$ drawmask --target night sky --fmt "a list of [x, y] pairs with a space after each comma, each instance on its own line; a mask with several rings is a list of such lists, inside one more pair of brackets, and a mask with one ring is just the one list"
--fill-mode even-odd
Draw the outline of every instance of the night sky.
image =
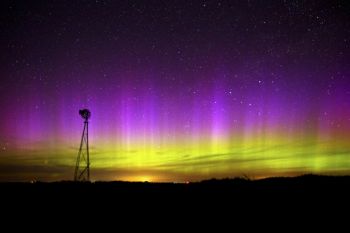
[[79, 109], [88, 108], [93, 113], [90, 122], [91, 180], [190, 181], [247, 175], [252, 178], [295, 175], [307, 173], [341, 175], [350, 173], [350, 5], [345, 1], [258, 0], [224, 1], [145, 1], [58, 1], [1, 1], [0, 6], [0, 181], [55, 180], [72, 179], [84, 122], [78, 114]]

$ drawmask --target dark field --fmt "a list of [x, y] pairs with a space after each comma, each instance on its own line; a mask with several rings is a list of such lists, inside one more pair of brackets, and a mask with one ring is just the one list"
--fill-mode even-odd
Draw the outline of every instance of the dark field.
[[[89, 219], [96, 218], [108, 219], [109, 223], [120, 223], [134, 219], [143, 220], [149, 223], [162, 219], [171, 224], [181, 219], [195, 225], [194, 219], [202, 219], [200, 224], [211, 219], [226, 219], [226, 223], [233, 221], [237, 223], [238, 219], [250, 220], [255, 219], [264, 219], [265, 223], [273, 224], [279, 219], [291, 225], [300, 224], [302, 219], [311, 225], [309, 218], [325, 219], [336, 218], [346, 218], [349, 209], [350, 191], [350, 176], [325, 176], [305, 175], [300, 177], [286, 178], [271, 178], [260, 180], [249, 180], [240, 178], [219, 180], [210, 180], [188, 184], [176, 183], [118, 182], [107, 182], [79, 183], [67, 181], [48, 183], [0, 183], [0, 190], [3, 213], [7, 213], [7, 218], [13, 219], [19, 216], [23, 219], [36, 218], [36, 213], [40, 213], [40, 216], [51, 219], [53, 214], [67, 221], [74, 222], [76, 217]], [[255, 224], [246, 226], [255, 228]], [[323, 224], [318, 219], [318, 224]]]
[[206, 197], [208, 201], [213, 200], [219, 201], [224, 200], [235, 201], [248, 198], [259, 199], [265, 198], [269, 199], [294, 197], [292, 198], [329, 198], [333, 197], [340, 198], [350, 198], [350, 176], [327, 176], [306, 175], [297, 177], [280, 177], [257, 180], [252, 180], [240, 178], [215, 180], [215, 179], [198, 182], [188, 183], [161, 183], [139, 182], [124, 182], [120, 181], [112, 182], [76, 182], [68, 181], [45, 183], [47, 182], [23, 183], [0, 183], [1, 195], [9, 197], [21, 196], [21, 200], [28, 198], [38, 200], [52, 196], [58, 196], [61, 198], [73, 199], [78, 197], [93, 200], [102, 200], [110, 199], [115, 200], [132, 199], [136, 201], [170, 198], [181, 199], [187, 201], [195, 201]]

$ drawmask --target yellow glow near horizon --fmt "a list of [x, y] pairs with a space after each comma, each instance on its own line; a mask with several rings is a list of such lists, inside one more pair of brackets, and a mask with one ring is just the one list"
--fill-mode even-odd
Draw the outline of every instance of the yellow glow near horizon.
[[[211, 138], [181, 138], [176, 141], [136, 140], [127, 143], [106, 141], [91, 141], [91, 175], [94, 180], [112, 180], [160, 182], [169, 181], [181, 182], [205, 179], [241, 176], [246, 175], [252, 178], [258, 178], [270, 176], [293, 175], [308, 173], [327, 174], [348, 174], [350, 165], [349, 153], [350, 146], [345, 137], [320, 138], [316, 137], [298, 137], [294, 135], [279, 133], [270, 133], [263, 136], [257, 135], [247, 136], [243, 138], [235, 137], [212, 140]], [[18, 156], [26, 166], [61, 167], [66, 168], [63, 175], [58, 172], [50, 174], [50, 179], [70, 179], [76, 156], [76, 149], [57, 151], [54, 155], [49, 152], [55, 150], [49, 149], [35, 153], [30, 157], [26, 158], [18, 152]], [[30, 179], [39, 179], [34, 174]], [[17, 157], [14, 153], [13, 158]]]

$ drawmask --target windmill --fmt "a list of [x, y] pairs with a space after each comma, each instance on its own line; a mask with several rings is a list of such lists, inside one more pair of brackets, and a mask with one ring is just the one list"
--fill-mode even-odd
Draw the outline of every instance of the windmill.
[[83, 109], [78, 111], [80, 115], [84, 120], [84, 126], [82, 135], [81, 140], [80, 147], [77, 158], [74, 176], [74, 181], [90, 181], [90, 165], [89, 156], [88, 125], [88, 121], [91, 116], [91, 112], [87, 109]]

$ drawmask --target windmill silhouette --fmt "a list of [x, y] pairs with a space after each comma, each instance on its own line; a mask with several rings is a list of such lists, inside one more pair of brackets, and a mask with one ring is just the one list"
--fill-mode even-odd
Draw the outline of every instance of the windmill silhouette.
[[88, 125], [89, 124], [88, 120], [91, 116], [91, 112], [87, 109], [81, 109], [83, 110], [79, 110], [80, 117], [81, 116], [84, 120], [84, 126], [82, 135], [81, 140], [80, 147], [77, 158], [74, 176], [74, 181], [90, 181], [90, 165], [89, 156]]

